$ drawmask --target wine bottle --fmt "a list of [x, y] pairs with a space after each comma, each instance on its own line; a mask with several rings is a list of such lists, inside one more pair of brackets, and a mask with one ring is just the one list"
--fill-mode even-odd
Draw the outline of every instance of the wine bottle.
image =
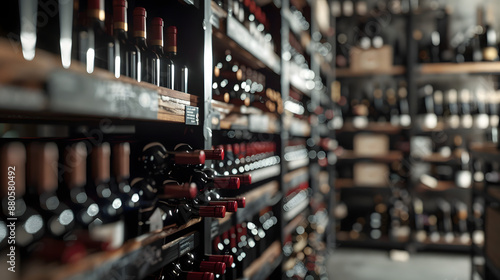
[[348, 41], [348, 36], [344, 33], [339, 33], [337, 36], [336, 58], [336, 63], [337, 67], [341, 68], [345, 68], [349, 66], [350, 65], [349, 61], [350, 61]]
[[37, 14], [38, 10], [37, 7], [38, 1], [34, 0], [19, 0], [20, 24], [20, 38], [23, 56], [25, 59], [30, 61], [34, 59], [35, 55], [35, 48], [37, 40]]
[[434, 100], [432, 95], [434, 90], [432, 86], [428, 84], [428, 85], [424, 86], [421, 91], [421, 97], [423, 100], [423, 107], [424, 111], [422, 112], [421, 121], [421, 126], [428, 129], [434, 129], [437, 125], [437, 117], [434, 110]]
[[159, 86], [174, 89], [175, 74], [173, 61], [165, 54], [164, 49], [163, 31], [164, 23], [162, 18], [154, 17], [152, 23], [152, 28], [151, 37], [150, 41], [152, 50], [158, 55], [159, 59], [158, 61], [160, 65], [159, 68], [160, 73], [159, 78]]
[[438, 121], [441, 121], [444, 113], [444, 109], [443, 102], [444, 99], [443, 92], [439, 90], [436, 90], [433, 95], [435, 112], [438, 118]]
[[440, 211], [441, 217], [442, 226], [444, 233], [444, 238], [445, 242], [450, 243], [454, 241], [453, 227], [451, 213], [451, 206], [449, 202], [443, 199], [439, 199], [437, 203]]
[[430, 233], [428, 233], [430, 241], [437, 243], [440, 239], [441, 238], [440, 234], [438, 230], [438, 220], [436, 216], [434, 215], [429, 215], [427, 219], [428, 231]]
[[456, 219], [457, 223], [458, 231], [460, 235], [459, 240], [460, 238], [461, 243], [465, 244], [469, 244], [471, 239], [469, 234], [468, 225], [467, 227], [468, 221], [468, 210], [467, 206], [464, 202], [460, 201], [455, 201], [454, 206], [456, 214]]
[[[9, 241], [10, 246], [15, 245], [22, 250], [22, 253], [25, 258], [29, 250], [28, 246], [39, 240], [43, 236], [45, 227], [45, 222], [40, 214], [28, 204], [25, 198], [26, 192], [25, 172], [26, 158], [26, 150], [23, 144], [19, 142], [11, 142], [4, 145], [0, 150], [0, 166], [4, 171], [0, 176], [2, 180], [2, 210], [5, 217], [16, 219], [15, 222], [7, 222], [15, 224], [15, 236], [14, 243]], [[13, 229], [9, 227], [9, 231]], [[13, 209], [12, 205], [16, 206]]]
[[371, 106], [372, 111], [373, 110], [371, 115], [375, 115], [373, 121], [378, 122], [386, 122], [385, 116], [383, 114], [384, 108], [383, 92], [379, 85], [377, 83], [373, 92], [373, 106]]
[[[175, 73], [175, 68], [179, 66], [179, 63], [177, 55], [177, 31], [178, 31], [176, 26], [169, 26], [167, 29], [167, 55], [169, 58], [173, 63], [172, 66], [173, 64], [172, 70], [174, 71], [174, 77], [178, 76], [179, 77], [181, 76], [176, 74]], [[173, 89], [180, 90], [181, 86], [180, 87], [181, 78], [177, 79], [172, 83]]]
[[136, 7], [133, 12], [133, 34], [135, 42], [136, 47], [140, 50], [140, 57], [141, 63], [140, 76], [138, 81], [142, 81], [157, 85], [159, 85], [159, 65], [158, 61], [159, 59], [158, 55], [149, 48], [146, 41], [147, 36], [146, 31], [146, 20], [147, 16], [146, 9], [142, 7]]
[[418, 242], [424, 242], [427, 237], [427, 234], [425, 230], [425, 223], [424, 208], [422, 200], [418, 198], [414, 198], [413, 207], [414, 207], [415, 219], [415, 225], [416, 229], [415, 238]]
[[123, 244], [124, 240], [124, 218], [122, 214], [124, 210], [122, 199], [112, 190], [110, 183], [111, 179], [110, 172], [111, 163], [110, 165], [111, 149], [109, 143], [106, 142], [92, 148], [90, 166], [92, 178], [86, 187], [87, 194], [98, 204], [100, 211], [100, 219], [91, 224], [89, 228], [92, 239], [98, 241], [109, 242], [110, 248], [117, 248]]
[[500, 122], [499, 121], [499, 113], [498, 109], [500, 98], [499, 99], [500, 93], [500, 92], [496, 92], [492, 91], [494, 92], [489, 92], [487, 98], [488, 107], [489, 123], [492, 128], [497, 128]]
[[37, 212], [41, 214], [46, 224], [45, 232], [51, 237], [61, 239], [75, 227], [75, 218], [72, 210], [65, 204], [60, 201], [57, 194], [58, 182], [58, 147], [53, 143], [33, 143], [29, 145], [28, 154], [30, 160], [28, 163], [28, 171], [29, 185], [33, 187], [30, 196], [29, 204], [36, 208]]
[[86, 62], [85, 62], [88, 74], [94, 72], [94, 67], [97, 67], [108, 70], [116, 75], [115, 70], [116, 69], [115, 62], [115, 40], [106, 33], [104, 27], [105, 16], [104, 7], [104, 0], [89, 0], [87, 8], [88, 23], [87, 28], [87, 35], [88, 37], [86, 55]]
[[459, 99], [461, 104], [460, 105], [460, 109], [461, 117], [460, 122], [462, 127], [465, 128], [471, 128], [473, 124], [473, 120], [471, 114], [471, 107], [470, 103], [471, 99], [471, 95], [469, 90], [465, 88], [463, 88], [460, 92]]
[[455, 129], [459, 127], [460, 123], [459, 111], [458, 100], [458, 94], [456, 90], [455, 89], [452, 89], [448, 90], [445, 97], [448, 108], [449, 114], [447, 117], [447, 125], [451, 128]]
[[[59, 1], [59, 7], [58, 5], [59, 13], [59, 19], [60, 37], [59, 42], [61, 61], [63, 68], [69, 68], [71, 64], [72, 54], [72, 45], [77, 43], [73, 41], [73, 17], [76, 17], [77, 15], [73, 13], [74, 9], [74, 1]], [[73, 57], [74, 60], [77, 57]]]
[[433, 31], [431, 34], [431, 40], [430, 44], [429, 49], [430, 62], [435, 63], [441, 62], [440, 61], [441, 55], [440, 51], [441, 51], [440, 47], [441, 41], [441, 37], [438, 31]]
[[127, 10], [128, 6], [127, 0], [113, 0], [113, 34], [117, 42], [115, 49], [115, 60], [119, 64], [120, 74], [134, 79], [140, 81], [139, 73], [141, 70], [141, 54], [139, 48], [130, 41], [127, 34], [128, 30]]
[[354, 5], [352, 1], [350, 0], [345, 0], [344, 2], [343, 0], [342, 11], [343, 15], [347, 17], [349, 17], [353, 16], [354, 10]]
[[148, 174], [157, 175], [167, 174], [175, 165], [199, 165], [204, 164], [205, 160], [205, 153], [202, 151], [188, 153], [186, 152], [168, 152], [163, 145], [157, 142], [153, 142], [146, 145], [143, 149], [142, 155], [139, 158], [139, 160], [142, 164], [144, 169]]
[[484, 89], [482, 88], [478, 88], [476, 92], [475, 98], [476, 102], [476, 107], [475, 105], [476, 111], [474, 117], [474, 127], [481, 129], [485, 129], [489, 127], [489, 123], [490, 119], [487, 113], [486, 97], [486, 93]]
[[203, 151], [205, 155], [205, 159], [210, 160], [224, 160], [224, 149], [220, 147], [210, 150], [196, 150], [192, 148], [189, 144], [184, 143], [180, 143], [175, 146], [174, 149], [175, 152], [195, 152], [195, 153]]
[[[225, 274], [226, 270], [226, 262], [209, 260], [205, 259], [206, 260], [198, 259], [194, 253], [188, 253], [179, 260], [180, 267], [184, 270], [189, 271], [198, 270], [202, 272], [208, 272], [212, 273], [216, 275], [221, 275]], [[226, 256], [220, 256], [225, 257], [232, 260], [234, 258], [230, 255]], [[217, 258], [220, 259], [225, 259], [223, 258]]]
[[407, 98], [407, 86], [405, 81], [401, 81], [399, 84], [398, 93], [397, 91], [399, 103], [400, 121], [400, 125], [404, 127], [408, 127], [411, 123], [411, 119], [410, 115], [408, 99]]
[[486, 23], [484, 27], [484, 32], [481, 38], [481, 47], [484, 61], [497, 61], [499, 57], [498, 51], [497, 40], [497, 35], [496, 31], [493, 26], [494, 13], [493, 15], [494, 9], [490, 8], [486, 10]]
[[93, 199], [89, 197], [85, 191], [85, 187], [87, 183], [86, 175], [87, 173], [86, 168], [87, 150], [85, 145], [83, 142], [79, 142], [66, 147], [64, 155], [64, 163], [67, 168], [65, 171], [65, 183], [66, 187], [59, 189], [62, 197], [66, 198], [66, 203], [73, 211], [76, 217], [77, 221], [82, 227], [87, 228], [95, 219], [100, 218], [100, 209], [98, 204]]

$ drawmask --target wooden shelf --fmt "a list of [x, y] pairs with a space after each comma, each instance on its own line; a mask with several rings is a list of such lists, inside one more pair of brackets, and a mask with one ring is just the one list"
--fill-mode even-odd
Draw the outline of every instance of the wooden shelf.
[[[368, 190], [368, 191], [373, 190], [382, 190], [380, 189], [386, 190], [390, 190], [390, 188], [387, 184], [387, 186], [365, 186], [357, 185], [355, 184], [353, 179], [347, 178], [339, 178], [335, 180], [335, 188], [336, 190], [345, 189]], [[402, 185], [397, 185], [400, 186]]]
[[433, 188], [428, 186], [424, 184], [419, 182], [416, 186], [417, 190], [424, 191], [444, 191], [452, 189], [463, 189], [465, 190], [470, 188], [460, 188], [457, 186], [456, 186], [455, 182], [451, 181], [437, 181], [437, 183], [436, 187]]
[[[117, 78], [111, 73], [105, 70], [96, 68], [92, 74], [88, 74], [81, 63], [73, 61], [69, 69], [65, 69], [60, 65], [59, 58], [52, 54], [39, 50], [34, 60], [30, 61], [24, 60], [19, 49], [17, 53], [10, 43], [4, 40], [0, 40], [0, 77], [0, 107], [2, 111], [0, 118], [61, 121], [95, 119], [109, 118], [120, 120], [157, 120], [195, 125], [199, 125], [198, 114], [198, 100], [196, 96], [143, 82], [138, 82], [131, 78], [123, 76]], [[188, 110], [190, 118], [188, 122]]]
[[464, 63], [431, 63], [421, 64], [418, 71], [419, 74], [427, 75], [432, 74], [500, 74], [500, 62], [466, 62]]
[[492, 162], [500, 160], [500, 150], [498, 150], [498, 144], [489, 142], [490, 143], [484, 143], [474, 144], [470, 146], [470, 148], [472, 156], [478, 159], [482, 159], [487, 161]]
[[405, 129], [403, 127], [399, 126], [395, 126], [390, 123], [384, 122], [386, 123], [378, 122], [370, 122], [366, 127], [360, 128], [355, 127], [352, 122], [346, 122], [341, 129], [336, 130], [337, 133], [348, 132], [362, 132], [360, 131], [367, 132], [383, 133], [390, 134], [396, 134], [400, 133], [402, 129]]
[[[165, 228], [159, 232], [147, 234], [128, 241], [121, 247], [115, 250], [96, 253], [88, 256], [77, 262], [61, 266], [45, 265], [38, 263], [30, 264], [26, 264], [25, 274], [23, 279], [48, 279], [61, 280], [75, 277], [75, 279], [104, 279], [113, 277], [137, 279], [141, 279], [158, 270], [165, 265], [188, 252], [187, 248], [191, 250], [198, 246], [199, 241], [201, 237], [198, 232], [191, 232], [170, 242], [165, 244], [165, 238], [180, 231], [200, 222], [200, 218], [189, 221], [186, 225], [179, 227], [174, 226]], [[159, 252], [153, 256], [150, 252]]]
[[455, 163], [460, 164], [459, 159], [453, 156], [451, 156], [445, 157], [438, 153], [432, 153], [432, 154], [422, 157], [420, 157], [414, 158], [420, 161], [428, 162], [433, 163]]
[[336, 233], [337, 239], [340, 246], [346, 246], [370, 248], [387, 248], [392, 249], [401, 248], [405, 248], [408, 243], [410, 239], [409, 237], [404, 240], [399, 241], [393, 240], [387, 236], [383, 236], [378, 239], [371, 239], [365, 234], [361, 232], [357, 238], [353, 238], [348, 231], [341, 231]]
[[391, 76], [395, 76], [402, 75], [406, 73], [406, 66], [396, 65], [391, 68], [392, 69], [386, 70], [381, 70], [383, 71], [378, 70], [362, 71], [354, 71], [350, 69], [342, 68], [337, 68], [335, 71], [337, 77], [340, 78], [348, 78], [361, 77], [380, 76], [387, 75]]
[[359, 155], [354, 152], [355, 151], [349, 150], [344, 150], [339, 156], [338, 154], [338, 159], [339, 161], [343, 160], [350, 161], [364, 161], [369, 160], [379, 162], [391, 163], [392, 162], [402, 160], [404, 154], [400, 151], [389, 151], [387, 154], [383, 155], [370, 156], [364, 155]]

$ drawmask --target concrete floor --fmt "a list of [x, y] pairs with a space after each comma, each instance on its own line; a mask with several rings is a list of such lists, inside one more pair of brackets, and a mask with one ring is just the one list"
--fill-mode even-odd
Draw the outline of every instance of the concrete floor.
[[407, 262], [398, 262], [390, 260], [388, 251], [359, 249], [350, 249], [342, 248], [335, 251], [328, 261], [328, 266], [329, 280], [466, 280], [470, 279], [470, 259], [468, 255], [464, 254], [451, 254], [420, 252], [413, 254]]

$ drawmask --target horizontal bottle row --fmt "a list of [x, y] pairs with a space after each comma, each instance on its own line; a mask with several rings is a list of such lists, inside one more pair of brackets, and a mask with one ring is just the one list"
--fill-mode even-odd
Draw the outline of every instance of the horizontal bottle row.
[[328, 218], [326, 209], [322, 208], [315, 213], [310, 215], [299, 224], [285, 240], [283, 249], [285, 260], [283, 265], [284, 273], [287, 279], [314, 279], [319, 280], [328, 279], [326, 272], [325, 256], [326, 250], [326, 246], [323, 239], [318, 237], [322, 236], [326, 229], [328, 224]]
[[233, 226], [227, 231], [215, 237], [212, 242], [212, 252], [219, 254], [233, 255], [234, 260], [234, 264], [230, 273], [226, 274], [225, 279], [237, 279], [242, 277], [244, 269], [248, 267], [254, 261], [260, 257], [270, 246], [274, 242], [279, 239], [280, 233], [278, 217], [274, 213], [270, 207], [263, 209], [249, 221]]
[[358, 196], [356, 201], [353, 195], [343, 194], [343, 202], [336, 207], [336, 216], [341, 220], [337, 227], [341, 232], [340, 240], [363, 240], [370, 239], [375, 240], [405, 242], [409, 240], [411, 223], [410, 216], [410, 199], [408, 193], [404, 190], [400, 190], [389, 198], [379, 194], [372, 196], [364, 195]]
[[167, 279], [190, 280], [212, 280], [224, 277], [225, 274], [232, 270], [234, 263], [234, 259], [232, 255], [202, 255], [193, 251], [185, 254], [184, 256], [162, 268], [160, 271], [148, 276], [145, 280], [163, 280]]
[[[242, 175], [253, 171], [272, 166], [278, 165], [281, 160], [275, 142], [261, 141], [263, 142], [242, 142], [215, 146], [219, 149], [225, 149], [225, 157], [223, 161], [212, 163], [212, 167], [217, 175], [229, 176], [236, 175]], [[244, 183], [251, 184], [250, 180]]]
[[420, 118], [419, 122], [422, 128], [431, 129], [436, 128], [440, 119], [444, 122], [446, 126], [453, 129], [460, 128], [475, 128], [484, 129], [490, 127], [497, 127], [499, 123], [498, 118], [499, 105], [498, 94], [496, 91], [487, 91], [481, 87], [473, 91], [467, 88], [456, 89], [452, 88], [442, 89], [435, 89], [432, 85], [428, 84], [419, 89], [419, 112]]
[[[435, 209], [428, 209], [422, 200], [415, 198], [413, 203], [415, 214], [415, 239], [420, 242], [443, 243], [453, 243], [465, 245], [470, 245], [471, 238], [468, 226], [468, 222], [469, 210], [465, 202], [458, 200], [449, 201], [444, 199], [438, 199], [435, 203]], [[482, 223], [482, 209], [474, 206], [474, 224]], [[485, 236], [478, 231], [473, 234], [475, 240], [481, 243]]]
[[160, 230], [168, 226], [181, 226], [198, 217], [224, 217], [227, 212], [236, 212], [238, 208], [245, 207], [245, 197], [222, 197], [217, 189], [238, 189], [241, 184], [250, 184], [251, 178], [247, 173], [234, 176], [216, 176], [212, 169], [202, 169], [205, 158], [223, 160], [225, 150], [195, 150], [186, 144], [178, 144], [173, 151], [167, 151], [160, 143], [150, 143], [144, 147], [135, 166], [143, 166], [134, 172], [143, 173], [145, 178], [130, 179], [130, 168], [131, 149], [128, 142], [111, 144], [105, 143], [87, 146], [86, 142], [68, 141], [59, 146], [52, 142], [13, 142], [2, 145], [0, 165], [8, 172], [1, 176], [7, 182], [1, 190], [2, 210], [0, 226], [6, 232], [9, 219], [16, 219], [16, 240], [11, 242], [5, 235], [0, 241], [0, 250], [14, 242], [25, 259], [32, 257], [44, 258], [43, 247], [51, 242], [58, 244], [58, 254], [46, 257], [48, 261], [68, 262], [65, 253], [73, 248], [70, 241], [76, 241], [83, 250], [88, 247], [92, 250], [116, 249], [131, 238]]
[[240, 24], [244, 26], [260, 45], [267, 49], [271, 49], [278, 53], [271, 31], [271, 16], [258, 5], [257, 1], [251, 0], [231, 0], [223, 1], [219, 0], [217, 4], [226, 11], [229, 17], [236, 19]]
[[350, 119], [355, 127], [359, 128], [363, 128], [367, 126], [369, 122], [377, 122], [390, 123], [396, 126], [408, 127], [411, 123], [410, 111], [407, 86], [405, 80], [400, 80], [396, 88], [394, 85], [373, 84], [371, 83], [366, 84], [362, 87], [357, 86], [343, 85], [337, 82], [337, 94], [336, 99], [341, 111], [343, 119]]
[[267, 112], [274, 112], [283, 113], [283, 103], [280, 93], [266, 86], [266, 76], [260, 72], [237, 62], [233, 58], [230, 51], [226, 50], [223, 58], [215, 58], [215, 64], [213, 76], [213, 90], [212, 99], [236, 105], [252, 106]]
[[[12, 31], [5, 36], [13, 40], [19, 39], [25, 59], [32, 60], [35, 56], [38, 48], [50, 51], [61, 56], [61, 63], [64, 68], [69, 68], [73, 61], [80, 61], [88, 73], [93, 73], [95, 68], [105, 69], [113, 73], [115, 77], [128, 76], [138, 81], [142, 81], [185, 92], [188, 90], [188, 68], [180, 63], [177, 54], [177, 26], [171, 26], [165, 29], [163, 18], [156, 17], [149, 21], [149, 28], [147, 28], [147, 10], [142, 7], [134, 7], [133, 12], [132, 28], [129, 32], [128, 11], [128, 5], [126, 0], [109, 1], [106, 5], [112, 3], [112, 8], [106, 9], [104, 1], [97, 0], [81, 1], [61, 1], [56, 5], [50, 6], [52, 12], [60, 17], [53, 16], [41, 23], [37, 22], [38, 0], [19, 2], [19, 16], [10, 15], [14, 25], [20, 25], [20, 32]], [[40, 16], [46, 15], [42, 9]], [[164, 36], [167, 41], [164, 45]]]

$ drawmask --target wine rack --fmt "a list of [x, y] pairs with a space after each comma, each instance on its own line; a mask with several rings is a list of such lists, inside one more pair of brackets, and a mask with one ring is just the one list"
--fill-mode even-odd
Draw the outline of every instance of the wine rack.
[[[404, 179], [396, 186], [411, 196], [408, 205], [411, 223], [410, 240], [402, 243], [394, 242], [379, 247], [470, 252], [483, 252], [474, 245], [474, 230], [469, 227], [475, 223], [477, 235], [481, 236], [481, 224], [471, 222], [484, 219], [481, 200], [482, 180], [475, 182], [477, 173], [471, 173], [471, 167], [482, 169], [483, 165], [467, 159], [471, 148], [489, 141], [496, 141], [496, 101], [481, 95], [496, 96], [499, 74], [497, 61], [478, 61], [469, 57], [465, 62], [460, 60], [460, 51], [450, 44], [450, 27], [455, 28], [453, 32], [461, 33], [455, 12], [478, 8], [474, 5], [459, 8], [456, 3], [431, 1], [418, 3], [409, 1], [378, 1], [333, 1], [332, 12], [336, 15], [337, 45], [336, 85], [332, 85], [334, 98], [343, 115], [344, 123], [336, 128], [340, 148], [336, 149], [337, 160], [342, 163], [389, 161], [393, 156], [392, 152], [378, 157], [357, 155], [350, 145], [353, 135], [364, 133], [394, 135], [406, 135], [406, 139], [399, 139], [400, 143], [390, 147], [402, 153], [398, 159], [407, 170], [400, 175]], [[374, 95], [378, 87], [385, 91], [384, 95], [388, 96], [387, 87], [392, 88], [402, 79], [405, 85], [411, 123], [404, 125], [369, 119], [366, 123], [354, 123], [354, 117], [365, 115], [351, 110], [351, 100], [358, 98], [357, 105], [362, 104], [362, 98], [371, 104], [367, 107], [376, 107]], [[335, 185], [338, 204], [336, 212], [338, 228], [351, 211], [361, 211], [363, 204], [358, 205], [359, 209], [350, 209], [343, 201], [349, 199], [346, 192], [355, 186], [360, 190], [349, 194], [363, 200], [365, 191], [371, 194], [386, 194], [387, 190], [381, 187], [357, 186], [352, 178], [338, 178]], [[393, 57], [384, 57], [375, 70], [368, 65], [364, 68], [350, 60], [355, 56], [369, 55], [369, 51], [383, 53], [378, 46], [362, 47], [368, 37], [372, 46], [377, 35], [383, 36], [385, 44], [392, 46]], [[378, 246], [382, 243], [365, 234], [365, 240], [344, 225], [337, 235], [340, 244], [359, 246]], [[429, 88], [431, 93], [426, 100], [432, 104], [436, 118], [429, 116], [424, 99]], [[478, 162], [491, 160], [493, 156], [473, 151]], [[433, 219], [438, 219], [434, 236], [418, 234], [422, 229], [434, 231]], [[447, 233], [450, 229], [442, 217], [451, 217], [453, 238]], [[372, 87], [366, 86], [361, 98], [356, 96], [362, 83], [371, 83]], [[458, 103], [469, 98], [473, 111], [467, 112], [467, 107]], [[342, 169], [343, 164], [336, 164], [340, 174], [349, 174], [353, 171]], [[493, 272], [484, 278], [484, 269], [481, 268], [482, 279], [495, 279]], [[483, 112], [490, 120], [482, 123], [478, 121]], [[383, 32], [408, 34], [395, 37]], [[467, 185], [469, 174], [473, 177], [471, 186]], [[454, 101], [460, 107], [456, 113], [453, 108]], [[427, 220], [419, 225], [418, 221], [431, 217], [431, 222]], [[437, 30], [440, 38], [432, 37]], [[464, 204], [469, 213], [463, 213]], [[376, 61], [377, 57], [371, 56], [371, 61]], [[426, 142], [434, 144], [426, 148]], [[461, 172], [447, 172], [453, 169]], [[476, 25], [484, 25], [484, 20]], [[465, 35], [464, 42], [470, 39]], [[389, 65], [384, 61], [393, 61]]]
[[[188, 75], [182, 90], [166, 88], [89, 65], [90, 57], [81, 62], [74, 59], [61, 65], [61, 53], [55, 29], [67, 30], [57, 17], [49, 17], [49, 25], [40, 27], [33, 59], [22, 53], [30, 47], [15, 41], [7, 32], [20, 32], [4, 22], [9, 20], [20, 26], [18, 10], [32, 7], [9, 3], [13, 14], [1, 21], [0, 59], [2, 76], [0, 90], [0, 134], [10, 138], [1, 140], [0, 147], [10, 162], [9, 149], [21, 143], [27, 150], [27, 174], [35, 174], [40, 163], [30, 156], [43, 157], [36, 143], [55, 146], [53, 163], [61, 166], [55, 174], [61, 201], [73, 207], [66, 198], [79, 190], [78, 200], [90, 190], [97, 204], [88, 204], [88, 212], [75, 220], [77, 227], [62, 238], [34, 236], [33, 247], [16, 247], [16, 272], [12, 279], [101, 279], [111, 278], [156, 279], [188, 274], [190, 257], [197, 261], [214, 254], [233, 259], [223, 265], [219, 262], [217, 272], [201, 274], [211, 277], [225, 266], [225, 274], [217, 274], [218, 279], [247, 279], [286, 278], [296, 267], [303, 274], [324, 278], [326, 274], [326, 256], [334, 245], [334, 221], [331, 217], [335, 157], [332, 145], [324, 144], [336, 138], [332, 126], [336, 119], [328, 89], [333, 79], [332, 57], [331, 18], [327, 1], [289, 1], [261, 3], [250, 1], [184, 1], [168, 2], [128, 0], [124, 1], [106, 1], [102, 10], [110, 24], [114, 6], [119, 5], [133, 28], [135, 16], [147, 17], [146, 25], [165, 26], [165, 49], [175, 40], [168, 38], [175, 29], [177, 35], [176, 75]], [[104, 201], [119, 210], [113, 219], [94, 215], [93, 209]], [[83, 1], [70, 1], [75, 3], [74, 32], [85, 9]], [[238, 68], [243, 76], [232, 80], [234, 73], [223, 73], [229, 64]], [[33, 202], [32, 185], [39, 185], [28, 175], [28, 206]], [[123, 211], [105, 195], [128, 203]], [[290, 238], [298, 225], [304, 229], [299, 240]], [[9, 249], [4, 238], [0, 242], [3, 261]], [[290, 245], [296, 255], [307, 256], [296, 261], [286, 250]], [[117, 27], [127, 32], [126, 20], [121, 16]], [[0, 216], [0, 230], [6, 229], [6, 214]], [[76, 157], [76, 167], [68, 166], [68, 159]], [[103, 31], [111, 29], [107, 23], [102, 22]], [[86, 217], [90, 222], [85, 226], [79, 225]], [[102, 179], [111, 187], [100, 186]], [[162, 46], [155, 40], [155, 51]], [[0, 267], [7, 271], [6, 261]], [[40, 8], [41, 17], [47, 12]]]

